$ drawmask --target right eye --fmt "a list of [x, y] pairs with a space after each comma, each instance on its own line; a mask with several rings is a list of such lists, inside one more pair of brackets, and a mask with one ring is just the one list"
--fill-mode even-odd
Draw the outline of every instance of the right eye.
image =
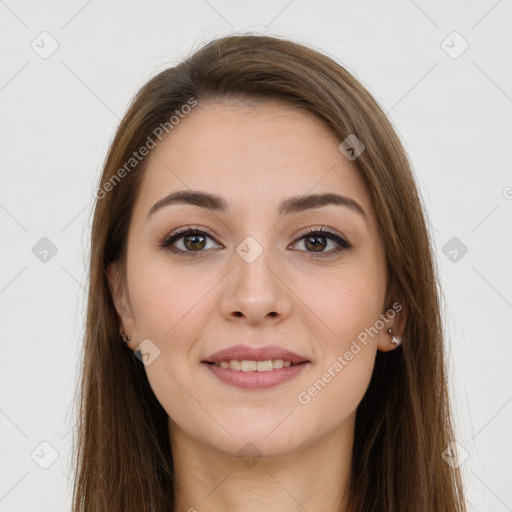
[[[165, 248], [176, 254], [188, 254], [195, 256], [199, 253], [204, 252], [204, 249], [210, 249], [213, 247], [206, 247], [208, 239], [212, 240], [219, 247], [220, 247], [207, 232], [196, 228], [184, 227], [177, 230], [169, 234], [160, 245], [160, 246]], [[181, 247], [177, 247], [176, 244], [181, 245]]]

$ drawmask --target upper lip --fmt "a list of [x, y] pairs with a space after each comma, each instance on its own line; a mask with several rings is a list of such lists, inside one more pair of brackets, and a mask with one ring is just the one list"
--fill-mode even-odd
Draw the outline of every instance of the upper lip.
[[214, 353], [207, 357], [203, 362], [218, 362], [234, 360], [246, 360], [261, 361], [281, 359], [296, 364], [309, 360], [304, 357], [281, 347], [274, 345], [270, 345], [257, 347], [239, 344]]

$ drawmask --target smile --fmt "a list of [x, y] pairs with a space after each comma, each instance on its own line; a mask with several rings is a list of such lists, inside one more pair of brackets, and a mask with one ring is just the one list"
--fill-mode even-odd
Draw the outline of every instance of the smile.
[[251, 390], [266, 389], [274, 387], [289, 381], [295, 378], [312, 363], [306, 361], [299, 363], [292, 363], [288, 361], [280, 360], [253, 361], [249, 360], [231, 360], [218, 363], [203, 363], [210, 372], [219, 380], [231, 386]]
[[290, 367], [293, 363], [290, 361], [279, 359], [258, 361], [252, 360], [240, 360], [232, 359], [234, 360], [217, 362], [211, 363], [224, 368], [229, 368], [236, 371], [255, 371], [262, 372], [285, 367], [285, 368]]

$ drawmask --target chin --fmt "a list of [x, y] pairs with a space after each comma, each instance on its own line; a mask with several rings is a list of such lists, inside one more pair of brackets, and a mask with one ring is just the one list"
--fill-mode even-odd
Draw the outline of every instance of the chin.
[[299, 451], [311, 440], [312, 436], [304, 432], [290, 432], [289, 426], [285, 427], [281, 425], [276, 428], [270, 429], [265, 426], [247, 425], [232, 426], [229, 431], [233, 437], [221, 434], [214, 439], [210, 437], [203, 440], [214, 449], [228, 456], [234, 456], [241, 459], [281, 458]]

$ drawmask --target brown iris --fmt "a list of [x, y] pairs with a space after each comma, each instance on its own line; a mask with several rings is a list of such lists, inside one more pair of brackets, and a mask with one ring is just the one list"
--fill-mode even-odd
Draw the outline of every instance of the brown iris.
[[206, 237], [201, 234], [191, 234], [183, 237], [183, 242], [185, 246], [188, 250], [200, 250], [204, 248], [206, 241]]
[[[324, 249], [326, 245], [325, 238], [324, 236], [320, 236], [316, 235], [314, 236], [310, 236], [305, 238], [305, 243], [307, 248], [309, 249], [312, 247], [314, 252], [320, 252]], [[310, 244], [310, 243], [313, 239], [315, 241], [314, 242]], [[322, 241], [323, 238], [323, 243]]]

